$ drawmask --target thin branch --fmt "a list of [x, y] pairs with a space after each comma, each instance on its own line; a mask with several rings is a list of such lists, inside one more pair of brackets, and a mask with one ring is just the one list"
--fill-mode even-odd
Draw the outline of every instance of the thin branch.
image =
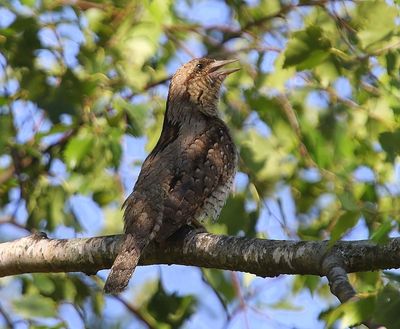
[[329, 282], [330, 289], [333, 294], [343, 303], [350, 300], [356, 296], [356, 292], [350, 283], [346, 272], [343, 267], [343, 265], [340, 258], [333, 256], [329, 257], [326, 257], [322, 265], [324, 271]]
[[[31, 230], [24, 225], [21, 224], [17, 222], [15, 215], [10, 216], [0, 217], [0, 225], [8, 224], [13, 226], [17, 228], [25, 231], [29, 233], [31, 233]], [[15, 211], [19, 210], [17, 206]]]
[[296, 114], [289, 100], [286, 95], [280, 94], [276, 98], [280, 105], [283, 111], [286, 116], [291, 127], [294, 131], [298, 139], [299, 143], [299, 151], [302, 157], [306, 162], [307, 166], [318, 168], [321, 170], [316, 163], [309, 152], [304, 142], [304, 140], [298, 119]]
[[55, 5], [68, 5], [75, 6], [83, 11], [86, 10], [94, 8], [104, 10], [106, 10], [110, 7], [107, 5], [90, 1], [78, 0], [60, 0], [55, 2]]
[[143, 89], [143, 91], [146, 91], [157, 86], [165, 83], [171, 79], [172, 77], [173, 76], [168, 76], [164, 78], [151, 82], [147, 83]]
[[[5, 183], [6, 181], [10, 179], [15, 175], [32, 165], [35, 159], [31, 157], [26, 156], [22, 157], [14, 151], [14, 156], [13, 158], [14, 162], [0, 174], [0, 185]], [[54, 148], [58, 146], [62, 147], [65, 146], [69, 139], [78, 131], [78, 126], [66, 132], [62, 135], [60, 139], [41, 150], [42, 153], [48, 153]]]
[[11, 329], [15, 327], [14, 326], [13, 323], [11, 319], [4, 309], [3, 309], [1, 305], [0, 306], [0, 313], [4, 320], [5, 324], [5, 328]]
[[250, 327], [247, 314], [247, 305], [242, 293], [240, 283], [238, 278], [238, 274], [235, 272], [231, 272], [232, 283], [236, 294], [237, 299], [239, 300], [239, 304], [238, 309], [242, 311], [243, 313], [244, 320], [244, 324], [246, 329], [249, 329]]
[[137, 309], [132, 305], [119, 296], [114, 296], [114, 298], [120, 302], [136, 317], [141, 321], [146, 324], [149, 329], [155, 329], [155, 327], [145, 318], [143, 316], [138, 309]]
[[[342, 258], [335, 255], [330, 255], [324, 259], [322, 266], [328, 280], [331, 292], [343, 303], [351, 300], [356, 301], [360, 299], [356, 294], [356, 292], [349, 281], [348, 276], [344, 268], [344, 264], [342, 262]], [[362, 323], [370, 329], [386, 329], [386, 327], [368, 320]]]
[[213, 292], [215, 296], [216, 296], [224, 310], [227, 318], [227, 323], [229, 323], [231, 319], [231, 315], [228, 309], [228, 306], [220, 292], [216, 289], [208, 279], [206, 274], [204, 270], [202, 269], [201, 268], [202, 280]]

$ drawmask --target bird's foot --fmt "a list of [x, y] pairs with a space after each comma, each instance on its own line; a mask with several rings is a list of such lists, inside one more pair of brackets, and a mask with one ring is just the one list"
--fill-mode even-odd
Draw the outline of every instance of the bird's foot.
[[197, 222], [192, 222], [191, 225], [187, 224], [184, 225], [168, 238], [169, 241], [175, 241], [184, 240], [187, 236], [192, 235], [194, 235], [202, 233], [207, 233], [207, 231], [205, 227], [198, 222], [196, 221]]
[[207, 231], [205, 227], [200, 221], [196, 220], [192, 220], [190, 224], [187, 225], [190, 226], [196, 230], [197, 229], [204, 230], [202, 231], [197, 232], [199, 233], [207, 233]]

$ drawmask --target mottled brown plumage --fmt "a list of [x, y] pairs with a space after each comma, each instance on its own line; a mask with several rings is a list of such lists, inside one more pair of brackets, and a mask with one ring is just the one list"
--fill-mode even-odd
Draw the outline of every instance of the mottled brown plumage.
[[153, 240], [162, 243], [184, 225], [195, 223], [206, 218], [216, 219], [231, 189], [236, 169], [237, 157], [235, 146], [226, 125], [218, 116], [217, 105], [221, 84], [228, 74], [235, 72], [238, 69], [220, 70], [223, 66], [235, 61], [218, 61], [211, 59], [204, 58], [193, 60], [185, 64], [176, 72], [171, 81], [163, 127], [159, 141], [145, 161], [133, 191], [124, 203], [125, 209], [124, 217], [126, 238], [121, 251], [115, 261], [105, 285], [105, 292], [110, 293], [119, 293], [126, 287], [144, 248]]

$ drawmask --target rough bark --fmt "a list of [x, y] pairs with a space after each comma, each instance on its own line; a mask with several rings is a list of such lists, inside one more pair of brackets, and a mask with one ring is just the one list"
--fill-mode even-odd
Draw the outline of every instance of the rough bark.
[[[179, 264], [239, 271], [252, 273], [262, 277], [275, 276], [282, 274], [305, 274], [327, 276], [331, 283], [339, 284], [337, 294], [341, 300], [347, 300], [346, 289], [340, 289], [341, 284], [334, 282], [336, 277], [347, 285], [344, 279], [344, 273], [400, 268], [400, 238], [391, 239], [385, 244], [376, 244], [369, 241], [340, 241], [331, 247], [327, 241], [291, 241], [252, 239], [248, 238], [216, 235], [207, 233], [194, 234], [190, 233], [184, 237], [170, 242], [165, 246], [150, 245], [141, 259], [140, 265], [159, 264]], [[122, 240], [122, 235], [76, 239], [49, 239], [43, 234], [36, 234], [16, 240], [0, 244], [0, 277], [25, 273], [44, 272], [83, 272], [89, 274], [93, 274], [102, 269], [110, 268], [119, 250]], [[344, 272], [337, 275], [337, 268]]]

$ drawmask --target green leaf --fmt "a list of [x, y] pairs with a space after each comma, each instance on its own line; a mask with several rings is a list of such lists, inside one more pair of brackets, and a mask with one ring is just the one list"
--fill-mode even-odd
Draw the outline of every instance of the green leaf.
[[374, 231], [370, 238], [373, 241], [377, 243], [383, 243], [387, 242], [389, 237], [389, 233], [392, 231], [393, 227], [391, 220], [386, 219], [383, 223], [382, 223], [376, 231]]
[[375, 305], [375, 297], [365, 297], [367, 298], [362, 298], [356, 301], [350, 301], [343, 304], [327, 314], [323, 315], [322, 317], [326, 322], [328, 327], [333, 327], [334, 323], [340, 320], [340, 324], [339, 328], [343, 329], [359, 324], [363, 321], [369, 319], [373, 313]]
[[91, 148], [94, 143], [94, 137], [88, 133], [84, 133], [86, 134], [81, 134], [75, 137], [71, 138], [66, 147], [64, 154], [65, 161], [69, 168], [73, 169], [77, 167], [89, 152]]
[[319, 167], [324, 168], [331, 166], [332, 161], [330, 145], [327, 142], [322, 135], [319, 130], [314, 127], [310, 126], [309, 122], [304, 122], [301, 126], [303, 134], [304, 140], [304, 144], [306, 145], [307, 149], [312, 157], [318, 165]]
[[122, 113], [126, 113], [128, 126], [127, 132], [135, 136], [142, 136], [144, 132], [145, 125], [145, 121], [149, 113], [148, 108], [146, 104], [133, 104], [128, 102], [121, 97], [117, 96], [113, 100], [113, 106], [118, 112]]
[[100, 31], [102, 29], [103, 25], [103, 21], [106, 17], [106, 13], [102, 10], [98, 8], [93, 7], [86, 10], [85, 13], [89, 26], [90, 29], [94, 32]]
[[48, 275], [40, 274], [37, 274], [33, 275], [33, 283], [39, 290], [42, 294], [49, 295], [53, 293], [55, 289], [55, 285], [53, 281]]
[[115, 201], [118, 195], [115, 190], [113, 190], [105, 189], [105, 190], [93, 192], [93, 200], [101, 206], [104, 206], [108, 204], [113, 201]]
[[295, 67], [284, 67], [285, 59], [285, 54], [282, 52], [275, 61], [274, 66], [275, 68], [273, 72], [266, 77], [265, 81], [265, 85], [270, 87], [275, 88], [281, 92], [284, 92], [286, 89], [286, 85], [287, 81], [295, 75], [296, 71]]
[[301, 292], [304, 288], [307, 288], [311, 294], [313, 294], [320, 284], [321, 280], [320, 277], [311, 275], [302, 275], [300, 276], [296, 276], [294, 281], [293, 284], [293, 293], [297, 293]]
[[97, 82], [97, 76], [92, 76], [85, 78], [78, 76], [74, 71], [67, 69], [63, 75], [59, 77], [60, 83], [55, 86], [51, 86], [46, 83], [42, 83], [40, 86], [36, 86], [36, 88], [47, 86], [47, 88], [38, 92], [37, 102], [38, 106], [44, 109], [48, 114], [52, 122], [57, 123], [59, 122], [61, 114], [77, 115], [80, 111], [84, 102], [85, 98], [90, 97], [92, 93], [96, 90]]
[[359, 211], [360, 207], [359, 207], [355, 198], [353, 194], [347, 191], [344, 191], [344, 192], [338, 195], [338, 197], [344, 210], [354, 212]]
[[2, 155], [7, 152], [6, 151], [6, 146], [12, 141], [13, 137], [13, 124], [11, 115], [7, 114], [4, 114], [0, 113], [0, 129], [1, 133], [0, 144], [0, 155]]
[[112, 167], [116, 169], [119, 167], [122, 154], [121, 137], [122, 139], [122, 130], [117, 128], [111, 127], [104, 132], [106, 133], [103, 133], [107, 136], [104, 138], [105, 142], [106, 142], [104, 146], [106, 154], [109, 155], [106, 160], [110, 160], [110, 163]]
[[51, 325], [46, 325], [30, 324], [29, 329], [65, 329], [66, 327], [66, 323], [60, 322], [59, 324]]
[[278, 310], [295, 311], [300, 311], [305, 309], [306, 305], [301, 306], [295, 305], [289, 301], [287, 300], [282, 300], [268, 306], [270, 307], [270, 308]]
[[384, 325], [389, 329], [395, 329], [400, 328], [400, 315], [399, 311], [400, 307], [400, 293], [398, 285], [388, 284], [385, 287], [378, 295], [373, 319], [378, 323]]
[[267, 194], [274, 186], [274, 184], [279, 180], [292, 175], [296, 165], [294, 159], [289, 155], [296, 142], [292, 131], [287, 131], [287, 125], [281, 126], [275, 129], [282, 131], [279, 138], [275, 135], [264, 137], [255, 130], [251, 129], [242, 136], [243, 140], [241, 144], [240, 154], [244, 166], [257, 187], [258, 192], [263, 196]]
[[399, 72], [397, 71], [396, 70], [397, 65], [399, 62], [399, 55], [393, 51], [388, 51], [386, 55], [385, 54], [387, 73], [390, 75], [394, 76]]
[[329, 243], [332, 245], [338, 240], [350, 229], [354, 227], [357, 223], [360, 217], [360, 212], [358, 211], [346, 211], [337, 221], [331, 233], [331, 239]]
[[21, 0], [21, 3], [26, 6], [33, 7], [36, 3], [36, 1], [34, 0]]
[[329, 50], [331, 46], [330, 42], [323, 34], [323, 30], [317, 26], [308, 26], [305, 30], [293, 33], [292, 37], [289, 41], [285, 54], [285, 59], [283, 69], [294, 65], [299, 70], [310, 69], [322, 63], [329, 55]]
[[379, 141], [382, 147], [385, 151], [387, 153], [387, 157], [389, 161], [393, 162], [396, 156], [400, 154], [400, 130], [398, 130], [394, 132], [384, 132], [379, 135]]
[[131, 105], [126, 108], [126, 112], [128, 116], [128, 123], [129, 127], [128, 132], [134, 136], [142, 136], [144, 132], [145, 124], [145, 119], [147, 118], [148, 110], [145, 104], [139, 104], [137, 105]]
[[47, 228], [50, 230], [54, 230], [58, 226], [57, 224], [61, 223], [65, 216], [64, 211], [64, 207], [67, 196], [64, 190], [61, 186], [53, 186], [55, 187], [50, 187], [47, 194], [50, 201], [48, 205]]
[[24, 295], [15, 300], [14, 299], [13, 304], [14, 308], [17, 313], [27, 318], [48, 317], [52, 317], [56, 316], [57, 309], [56, 304], [52, 299], [48, 298], [38, 295]]
[[168, 324], [172, 328], [177, 328], [181, 327], [186, 320], [188, 320], [193, 313], [196, 305], [196, 299], [192, 296], [187, 296], [179, 297], [176, 293], [168, 294], [164, 289], [160, 280], [158, 288], [155, 294], [151, 298], [147, 306], [148, 311], [157, 322]]
[[368, 48], [378, 42], [389, 38], [394, 31], [395, 27], [395, 20], [398, 15], [398, 10], [384, 1], [376, 0], [378, 1], [362, 1], [358, 3], [356, 11], [355, 21], [358, 26], [358, 36], [364, 48]]
[[6, 37], [6, 41], [2, 50], [2, 52], [4, 48], [6, 56], [12, 67], [24, 67], [32, 69], [34, 65], [35, 55], [35, 51], [41, 47], [41, 45], [38, 37], [39, 27], [38, 23], [35, 17], [23, 16], [21, 15], [16, 17], [15, 21], [6, 29], [2, 29], [2, 34]]
[[365, 294], [372, 293], [380, 289], [382, 289], [382, 282], [383, 280], [380, 273], [377, 271], [373, 272], [360, 272], [352, 274], [350, 274], [350, 278], [349, 278], [355, 290], [360, 294]]
[[[250, 223], [249, 220], [250, 220], [249, 215], [245, 208], [245, 204], [246, 200], [244, 194], [236, 194], [229, 197], [226, 204], [223, 208], [218, 219], [218, 224], [222, 225], [226, 225], [227, 230], [225, 233], [229, 235], [236, 235], [240, 230], [244, 231], [246, 227], [248, 227]], [[240, 218], [240, 220], [233, 220], [236, 218]]]

